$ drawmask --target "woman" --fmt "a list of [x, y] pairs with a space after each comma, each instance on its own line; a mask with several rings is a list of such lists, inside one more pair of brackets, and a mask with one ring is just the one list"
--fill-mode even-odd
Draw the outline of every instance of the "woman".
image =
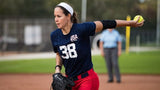
[[113, 28], [123, 26], [129, 26], [138, 27], [143, 25], [143, 22], [139, 23], [136, 21], [115, 20], [105, 20], [101, 21], [89, 22], [78, 24], [77, 23], [77, 18], [75, 13], [73, 9], [69, 4], [62, 2], [56, 6], [54, 10], [55, 22], [58, 28], [59, 29], [57, 29], [51, 33], [51, 40], [54, 52], [56, 53], [56, 60], [55, 73], [61, 73], [61, 68], [62, 64], [64, 65], [65, 69], [65, 73], [67, 77], [72, 79], [73, 80], [75, 84], [72, 88], [72, 90], [98, 90], [99, 86], [99, 82], [97, 74], [95, 73], [93, 69], [93, 65], [91, 59], [91, 50], [89, 36], [91, 36], [98, 32], [102, 31], [104, 29], [109, 28]]

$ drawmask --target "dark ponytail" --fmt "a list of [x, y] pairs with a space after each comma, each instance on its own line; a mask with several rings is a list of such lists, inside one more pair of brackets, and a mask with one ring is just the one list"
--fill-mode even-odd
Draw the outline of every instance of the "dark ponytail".
[[77, 14], [78, 13], [74, 12], [72, 17], [71, 18], [71, 22], [74, 23], [78, 23], [78, 19]]

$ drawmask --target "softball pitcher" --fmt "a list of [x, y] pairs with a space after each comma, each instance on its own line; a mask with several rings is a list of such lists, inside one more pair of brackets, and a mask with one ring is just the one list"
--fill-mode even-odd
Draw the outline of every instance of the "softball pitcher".
[[[89, 22], [81, 23], [77, 23], [77, 17], [75, 12], [72, 7], [68, 4], [64, 2], [62, 2], [56, 6], [54, 10], [55, 22], [58, 28], [52, 32], [51, 33], [51, 40], [54, 52], [56, 53], [56, 59], [55, 74], [54, 72], [53, 77], [52, 88], [55, 90], [68, 90], [69, 88], [73, 90], [98, 90], [99, 86], [99, 80], [97, 75], [94, 71], [92, 62], [91, 57], [90, 36], [94, 35], [96, 32], [100, 32], [105, 29], [126, 26], [138, 27], [143, 26], [144, 21], [139, 23], [136, 21], [130, 20], [132, 21], [118, 20], [108, 20]], [[61, 75], [61, 68], [63, 64], [65, 68], [65, 72], [66, 76]]]

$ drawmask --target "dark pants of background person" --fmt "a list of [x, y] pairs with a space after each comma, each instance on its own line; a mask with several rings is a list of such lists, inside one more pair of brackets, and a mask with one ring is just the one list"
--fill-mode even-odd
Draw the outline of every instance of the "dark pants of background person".
[[105, 56], [106, 66], [108, 70], [109, 80], [113, 80], [114, 74], [113, 76], [114, 72], [117, 80], [118, 81], [120, 81], [121, 77], [120, 79], [120, 74], [118, 60], [118, 49], [116, 48], [104, 48], [104, 52]]

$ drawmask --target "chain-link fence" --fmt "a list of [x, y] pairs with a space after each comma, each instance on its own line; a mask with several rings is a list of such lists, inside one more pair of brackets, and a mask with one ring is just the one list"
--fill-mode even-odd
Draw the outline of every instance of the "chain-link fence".
[[131, 36], [130, 41], [131, 46], [156, 46], [156, 30], [134, 30], [131, 32]]
[[[23, 18], [18, 18], [14, 19], [0, 19], [0, 50], [3, 52], [8, 51], [27, 52], [37, 52], [48, 51], [52, 51], [52, 48], [50, 40], [50, 33], [57, 28], [54, 22], [54, 19], [38, 18], [40, 19], [30, 18], [29, 19]], [[133, 46], [145, 46], [143, 45], [152, 46], [156, 46], [156, 30], [131, 30], [130, 39], [130, 45]], [[122, 33], [120, 30], [123, 39], [122, 44], [123, 44], [123, 48], [125, 48], [125, 31], [124, 29]], [[92, 42], [96, 36], [92, 37], [91, 38], [91, 43], [93, 44]]]
[[0, 48], [2, 52], [7, 51], [20, 51], [18, 52], [25, 51], [30, 51], [34, 52], [47, 51], [51, 50], [50, 38], [50, 34], [56, 27], [53, 19], [38, 19], [32, 18], [28, 19], [20, 18], [22, 19], [16, 18], [18, 19], [0, 19]]

